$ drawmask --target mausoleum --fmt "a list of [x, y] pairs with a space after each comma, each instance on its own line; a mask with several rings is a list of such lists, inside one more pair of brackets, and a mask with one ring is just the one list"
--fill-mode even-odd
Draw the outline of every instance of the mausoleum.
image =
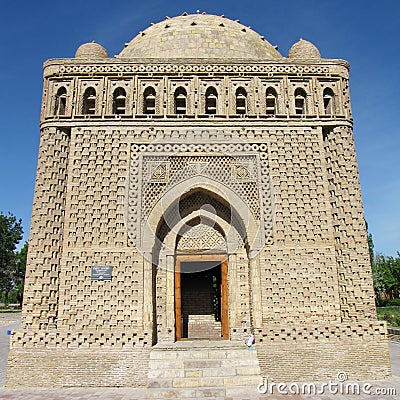
[[[128, 42], [119, 54], [111, 58], [104, 47], [92, 41], [79, 47], [74, 58], [52, 59], [44, 63], [43, 97], [40, 124], [41, 131], [21, 329], [12, 333], [7, 386], [147, 386], [152, 378], [171, 379], [173, 388], [187, 385], [183, 377], [161, 375], [176, 368], [189, 368], [188, 363], [177, 366], [188, 352], [205, 351], [221, 369], [229, 358], [243, 362], [231, 365], [232, 377], [222, 379], [222, 384], [255, 385], [266, 374], [278, 381], [334, 378], [342, 370], [352, 379], [378, 379], [390, 375], [386, 324], [377, 320], [371, 269], [354, 141], [349, 89], [349, 65], [345, 60], [322, 58], [316, 46], [303, 38], [293, 45], [287, 57], [250, 27], [221, 16], [201, 14], [183, 15], [152, 24]], [[217, 371], [207, 382], [202, 362], [198, 383], [210, 386], [221, 384]], [[254, 333], [256, 350], [248, 352], [243, 339]], [[240, 367], [247, 356], [253, 359], [248, 377]], [[179, 353], [176, 364], [161, 362]]]

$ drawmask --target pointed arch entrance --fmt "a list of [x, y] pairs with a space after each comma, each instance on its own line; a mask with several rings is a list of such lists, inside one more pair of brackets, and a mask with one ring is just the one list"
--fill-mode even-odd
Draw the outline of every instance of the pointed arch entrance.
[[[182, 261], [182, 256], [198, 257], [204, 256], [217, 258], [219, 267], [214, 270], [214, 279], [220, 286], [219, 300], [220, 304], [220, 316], [215, 317], [215, 313], [208, 313], [209, 325], [205, 327], [203, 338], [210, 338], [210, 325], [220, 321], [219, 333], [212, 338], [242, 339], [255, 323], [259, 326], [261, 319], [261, 308], [259, 272], [255, 255], [259, 247], [260, 238], [259, 221], [255, 219], [245, 200], [229, 187], [211, 178], [199, 175], [186, 179], [169, 188], [147, 213], [145, 222], [142, 226], [141, 249], [144, 259], [144, 298], [151, 300], [144, 304], [144, 325], [148, 330], [152, 330], [153, 343], [175, 341], [186, 337], [190, 339], [189, 328], [189, 315], [183, 315], [187, 320], [182, 320], [182, 303], [178, 309], [179, 296], [176, 288], [180, 284], [180, 300], [182, 300], [182, 280], [177, 281], [176, 270], [178, 264], [181, 279], [181, 266], [189, 260]], [[189, 243], [194, 243], [193, 238], [187, 236], [194, 228], [203, 229], [213, 228], [217, 234], [197, 238], [196, 245], [187, 247]], [[194, 325], [198, 318], [202, 321], [202, 314], [195, 311], [191, 321]], [[190, 264], [197, 266], [205, 262], [191, 258]], [[199, 278], [207, 280], [206, 273]], [[214, 314], [214, 322], [209, 318]]]
[[[157, 263], [156, 278], [155, 308], [157, 325], [157, 341], [189, 339], [229, 339], [243, 328], [250, 327], [250, 306], [248, 273], [249, 265], [246, 230], [235, 208], [216, 192], [204, 187], [194, 187], [184, 193], [166, 209], [157, 228], [157, 238], [152, 252]], [[243, 273], [244, 282], [238, 282], [237, 271], [240, 262]], [[240, 293], [239, 286], [248, 294], [239, 301]], [[165, 303], [162, 298], [165, 294]]]

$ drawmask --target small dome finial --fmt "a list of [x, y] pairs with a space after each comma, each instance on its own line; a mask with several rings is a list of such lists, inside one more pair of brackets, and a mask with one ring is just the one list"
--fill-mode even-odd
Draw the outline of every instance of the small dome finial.
[[293, 44], [293, 45], [289, 51], [288, 58], [293, 59], [320, 59], [321, 57], [320, 53], [317, 47], [312, 43], [308, 41], [301, 38], [300, 39], [297, 43]]
[[97, 59], [102, 58], [107, 58], [109, 57], [107, 51], [104, 47], [94, 41], [80, 45], [75, 54], [75, 58]]

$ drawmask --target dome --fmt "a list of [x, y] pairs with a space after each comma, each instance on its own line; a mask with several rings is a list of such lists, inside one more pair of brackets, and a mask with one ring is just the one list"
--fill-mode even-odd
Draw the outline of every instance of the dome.
[[300, 39], [298, 42], [293, 45], [289, 51], [288, 58], [291, 59], [320, 59], [321, 57], [320, 53], [317, 47], [312, 43], [306, 40]]
[[99, 44], [93, 41], [93, 42], [82, 44], [77, 50], [75, 56], [77, 58], [95, 59], [104, 58], [108, 58], [108, 54], [105, 48]]
[[163, 21], [152, 25], [129, 42], [118, 57], [123, 58], [152, 58], [171, 59], [175, 58], [194, 59], [253, 59], [260, 60], [281, 58], [280, 53], [268, 42], [261, 36], [250, 28], [222, 16], [202, 14], [184, 14], [184, 15], [172, 18], [167, 18]]

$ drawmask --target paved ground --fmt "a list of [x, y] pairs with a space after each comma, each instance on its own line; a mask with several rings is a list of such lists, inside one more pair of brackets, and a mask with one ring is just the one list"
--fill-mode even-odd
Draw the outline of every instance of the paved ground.
[[[7, 357], [9, 349], [9, 337], [7, 333], [8, 330], [14, 330], [20, 328], [20, 313], [0, 313], [0, 386], [4, 386], [6, 375]], [[0, 391], [0, 399], [2, 398]]]
[[[1, 386], [5, 384], [5, 375], [9, 342], [8, 330], [17, 329], [20, 325], [19, 318], [19, 314], [0, 314], [0, 399], [27, 400], [140, 400], [148, 398], [157, 399], [157, 394], [151, 389], [119, 388], [94, 388], [90, 389], [86, 388], [62, 389], [8, 389]], [[269, 393], [265, 395], [258, 394], [256, 390], [252, 393], [242, 392], [239, 389], [231, 391], [229, 397], [223, 398], [208, 398], [215, 400], [264, 400], [268, 399], [281, 400], [287, 400], [291, 399], [302, 400], [370, 400], [374, 399], [379, 400], [396, 400], [400, 399], [400, 343], [391, 342], [390, 346], [393, 377], [389, 380], [385, 381], [374, 381], [368, 382], [371, 386], [370, 390], [371, 394], [350, 395], [340, 394], [340, 388], [338, 388], [339, 394], [327, 394], [328, 391], [320, 395], [299, 395], [279, 394], [275, 391], [273, 395]], [[384, 394], [395, 389], [397, 392], [390, 394]], [[360, 384], [361, 390], [362, 393], [362, 384]], [[205, 400], [204, 396], [201, 400]]]

